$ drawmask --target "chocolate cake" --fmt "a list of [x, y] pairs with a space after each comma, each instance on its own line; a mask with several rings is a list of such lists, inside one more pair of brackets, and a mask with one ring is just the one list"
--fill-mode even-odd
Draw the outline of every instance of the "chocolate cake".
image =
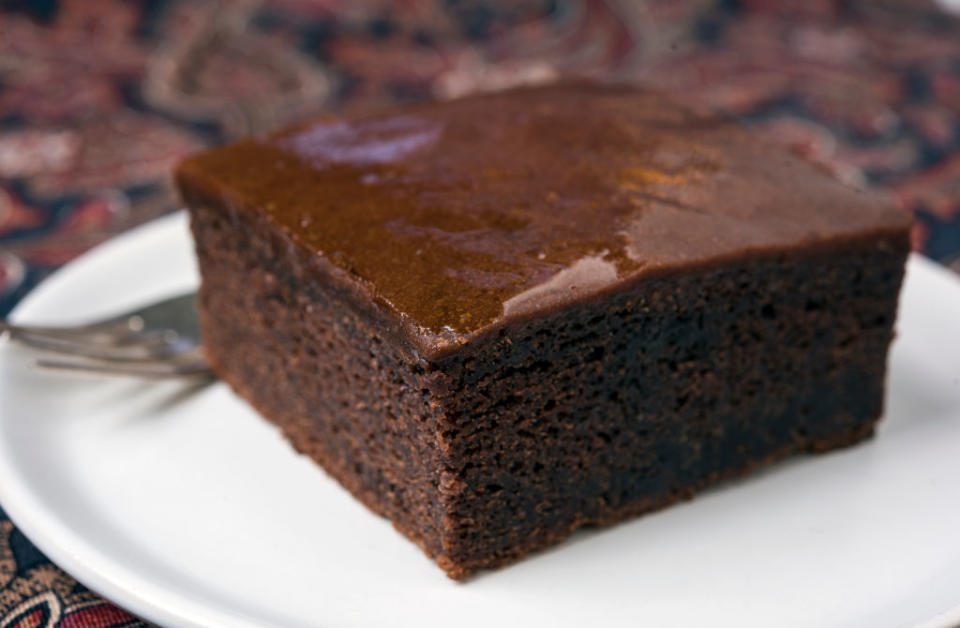
[[374, 115], [322, 120], [190, 157], [178, 167], [177, 181], [191, 216], [202, 278], [200, 305], [206, 349], [218, 374], [352, 494], [419, 545], [454, 579], [505, 563], [561, 540], [580, 526], [610, 524], [691, 496], [696, 490], [796, 453], [850, 445], [870, 435], [883, 407], [885, 363], [909, 241], [906, 214], [835, 180], [812, 164], [760, 141], [729, 120], [679, 106], [660, 93], [632, 87], [577, 83], [520, 89]]

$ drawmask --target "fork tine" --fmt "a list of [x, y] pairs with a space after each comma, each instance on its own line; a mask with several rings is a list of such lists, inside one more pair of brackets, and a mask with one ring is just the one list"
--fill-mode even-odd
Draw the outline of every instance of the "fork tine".
[[32, 348], [58, 354], [108, 359], [125, 359], [167, 355], [176, 351], [176, 338], [171, 339], [161, 332], [149, 332], [126, 338], [114, 344], [98, 343], [24, 333], [18, 336], [17, 340], [23, 344]]
[[0, 321], [0, 340], [7, 339], [31, 347], [44, 350], [73, 352], [82, 351], [88, 347], [95, 348], [120, 347], [129, 346], [142, 341], [141, 334], [119, 324], [110, 326], [57, 328], [11, 325]]
[[0, 319], [0, 335], [7, 334], [12, 338], [16, 339], [25, 334], [55, 338], [74, 339], [80, 338], [99, 339], [108, 339], [127, 331], [136, 331], [131, 328], [129, 320], [125, 317], [89, 324], [61, 327], [37, 325], [16, 325]]
[[49, 370], [79, 373], [118, 375], [149, 379], [157, 379], [195, 377], [214, 377], [207, 364], [202, 361], [171, 365], [143, 365], [135, 366], [89, 363], [77, 361], [40, 359], [36, 362], [36, 366]]
[[35, 363], [40, 367], [50, 369], [115, 374], [125, 374], [144, 377], [171, 377], [210, 374], [210, 368], [199, 347], [163, 357], [136, 359], [105, 359], [86, 356], [78, 356], [71, 358], [41, 358]]

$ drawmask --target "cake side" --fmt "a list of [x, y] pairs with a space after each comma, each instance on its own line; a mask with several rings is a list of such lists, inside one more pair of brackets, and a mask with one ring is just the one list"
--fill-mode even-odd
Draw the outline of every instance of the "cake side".
[[444, 565], [441, 474], [443, 468], [435, 437], [442, 414], [427, 393], [435, 380], [422, 360], [389, 340], [369, 317], [358, 314], [352, 299], [323, 278], [313, 259], [254, 217], [202, 204], [186, 190], [202, 280], [198, 301], [206, 355], [220, 378], [276, 426], [298, 452], [308, 455], [364, 505], [385, 518], [432, 557]]
[[445, 401], [447, 431], [442, 434], [460, 491], [445, 502], [458, 539], [448, 553], [463, 573], [505, 564], [533, 550], [551, 545], [583, 525], [607, 525], [689, 497], [701, 488], [803, 451], [821, 451], [852, 444], [871, 434], [882, 413], [886, 360], [909, 241], [902, 233], [766, 256], [746, 257], [737, 262], [646, 282], [605, 302], [569, 308], [546, 319], [503, 330], [494, 341], [440, 365], [456, 390]]

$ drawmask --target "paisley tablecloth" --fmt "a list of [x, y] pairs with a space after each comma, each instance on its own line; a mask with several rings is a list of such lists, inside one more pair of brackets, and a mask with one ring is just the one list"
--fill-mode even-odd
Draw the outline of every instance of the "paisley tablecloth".
[[[178, 207], [168, 177], [179, 157], [199, 148], [269, 129], [312, 112], [353, 110], [465, 93], [574, 74], [647, 81], [737, 116], [763, 134], [829, 167], [839, 178], [888, 193], [915, 216], [914, 247], [960, 272], [960, 24], [926, 0], [237, 0], [0, 0], [0, 316], [47, 274], [99, 241]], [[143, 625], [141, 621], [98, 597], [45, 559], [0, 511], [0, 628], [53, 626], [95, 627]]]

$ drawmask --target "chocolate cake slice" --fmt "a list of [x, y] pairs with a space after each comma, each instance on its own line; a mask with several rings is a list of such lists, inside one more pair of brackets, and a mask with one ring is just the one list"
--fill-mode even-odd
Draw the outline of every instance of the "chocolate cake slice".
[[485, 95], [376, 115], [319, 121], [194, 156], [182, 163], [175, 176], [190, 213], [202, 275], [200, 304], [206, 349], [218, 374], [356, 497], [424, 549], [453, 579], [503, 564], [558, 541], [585, 524], [610, 524], [691, 496], [695, 490], [793, 454], [850, 445], [870, 435], [882, 410], [885, 364], [908, 245], [907, 216], [835, 180], [810, 163], [761, 142], [730, 121], [679, 106], [659, 93], [625, 86], [561, 84]]

